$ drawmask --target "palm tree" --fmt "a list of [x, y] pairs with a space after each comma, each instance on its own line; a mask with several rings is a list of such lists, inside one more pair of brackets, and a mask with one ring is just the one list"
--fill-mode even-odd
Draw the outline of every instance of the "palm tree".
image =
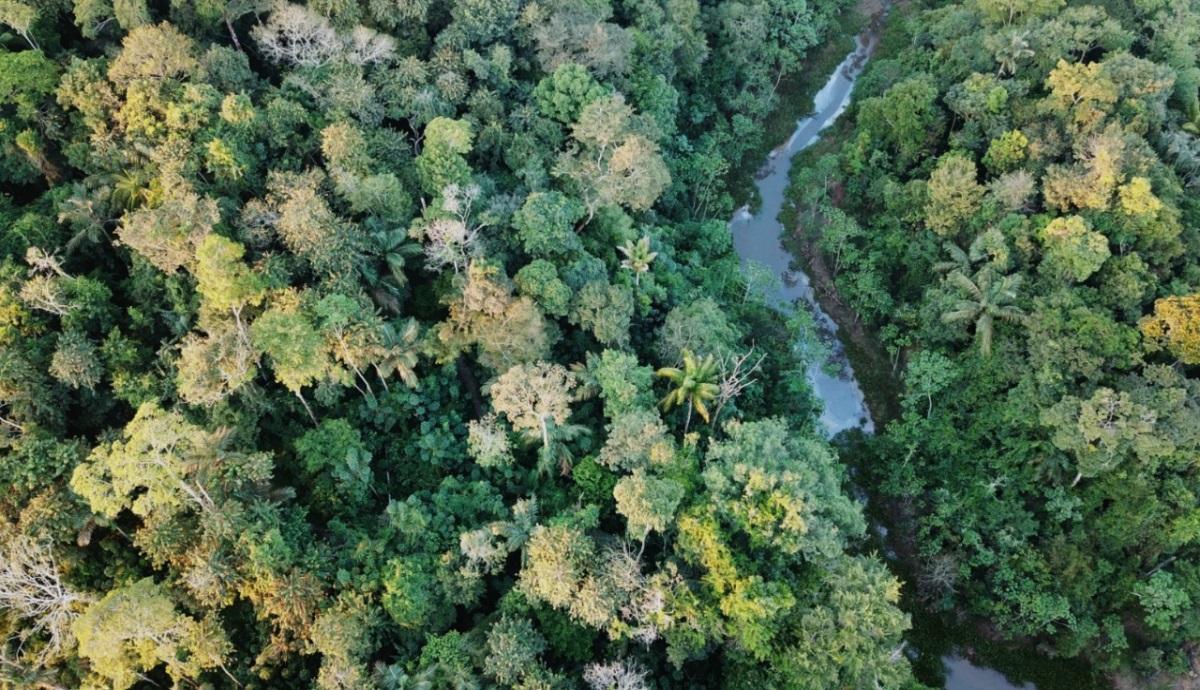
[[1019, 274], [999, 276], [989, 267], [984, 267], [971, 278], [957, 270], [950, 273], [945, 279], [964, 295], [940, 319], [945, 323], [973, 322], [981, 354], [986, 357], [990, 355], [995, 320], [999, 319], [1013, 323], [1024, 323], [1027, 317], [1023, 311], [1011, 303], [1016, 302], [1022, 278]]
[[149, 183], [145, 176], [138, 170], [127, 170], [116, 174], [112, 179], [110, 198], [111, 202], [118, 208], [125, 210], [133, 210], [147, 201], [150, 194]]
[[107, 235], [104, 227], [107, 220], [101, 218], [97, 205], [97, 199], [84, 185], [77, 183], [72, 186], [72, 194], [61, 202], [58, 207], [58, 221], [71, 227], [74, 233], [66, 244], [65, 250], [68, 255], [74, 252], [82, 243], [97, 244], [106, 239]]
[[658, 254], [650, 250], [650, 240], [648, 236], [644, 236], [635, 243], [631, 241], [617, 247], [618, 251], [626, 258], [620, 263], [622, 267], [633, 271], [635, 278], [635, 286], [640, 285], [640, 275], [649, 271], [650, 265]]
[[946, 241], [943, 246], [950, 258], [934, 264], [933, 269], [939, 273], [959, 272], [968, 271], [971, 269], [973, 262], [971, 256], [954, 242]]
[[369, 252], [361, 257], [358, 263], [358, 272], [374, 302], [395, 316], [399, 314], [402, 300], [408, 281], [405, 271], [407, 259], [422, 252], [420, 244], [410, 240], [405, 228], [377, 229], [370, 233], [371, 245]]
[[547, 415], [543, 418], [542, 433], [543, 443], [538, 455], [537, 472], [538, 476], [548, 476], [556, 465], [564, 476], [569, 473], [573, 463], [574, 456], [568, 444], [576, 440], [591, 435], [591, 430], [585, 425], [569, 423], [557, 424], [552, 417]]
[[948, 255], [948, 258], [933, 265], [933, 269], [940, 273], [958, 272], [965, 274], [971, 271], [975, 265], [990, 259], [988, 240], [994, 238], [998, 232], [993, 229], [977, 235], [966, 251], [950, 240], [942, 244]]
[[1011, 75], [1015, 74], [1021, 62], [1032, 57], [1036, 54], [1030, 45], [1028, 32], [1014, 31], [1006, 33], [1007, 42], [1000, 47], [996, 55], [996, 59], [999, 64], [998, 76]]
[[690, 350], [683, 350], [683, 368], [667, 367], [659, 369], [656, 373], [658, 377], [668, 379], [674, 387], [659, 403], [665, 411], [680, 405], [686, 404], [688, 410], [685, 425], [685, 434], [690, 426], [693, 409], [708, 423], [710, 418], [706, 403], [716, 398], [720, 390], [717, 380], [719, 367], [714, 357], [710, 355], [699, 361]]
[[404, 383], [411, 388], [417, 385], [415, 367], [418, 361], [419, 337], [419, 327], [416, 319], [407, 319], [397, 327], [390, 323], [383, 324], [380, 330], [380, 352], [374, 363], [377, 375], [387, 390], [387, 378], [394, 374], [399, 376]]

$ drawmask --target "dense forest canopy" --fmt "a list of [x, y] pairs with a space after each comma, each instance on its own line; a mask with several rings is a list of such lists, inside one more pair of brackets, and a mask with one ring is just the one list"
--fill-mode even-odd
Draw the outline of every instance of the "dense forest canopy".
[[808, 315], [774, 310], [754, 271], [744, 276], [729, 236], [736, 172], [764, 150], [764, 123], [850, 8], [838, 0], [310, 0], [307, 5], [257, 0], [0, 0], [0, 688], [154, 687], [374, 689], [921, 688], [911, 677], [902, 603], [985, 621], [988, 633], [1133, 679], [1169, 680], [1200, 669], [1200, 1], [1196, 0], [974, 0], [901, 3], [840, 127], [793, 174], [790, 212], [863, 327], [883, 346], [858, 352], [856, 365], [902, 382], [894, 416], [877, 409], [878, 436], [838, 446], [893, 527], [905, 586], [874, 553], [840, 453], [824, 439], [807, 375], [819, 351]]
[[896, 688], [910, 684], [897, 579], [862, 546], [866, 520], [844, 490], [845, 470], [814, 424], [805, 320], [771, 310], [741, 276], [726, 222], [733, 206], [725, 176], [755, 149], [778, 89], [844, 9], [838, 2], [651, 0], [314, 0], [308, 4], [123, 0], [0, 0], [0, 386], [0, 686], [15, 688], [241, 687], [246, 688]]
[[891, 510], [907, 528], [914, 592], [927, 606], [982, 615], [1002, 637], [1031, 639], [1056, 655], [1085, 657], [1106, 670], [1193, 675], [1200, 666], [1200, 74], [1200, 5], [1193, 1], [1069, 2], [1058, 0], [978, 0], [916, 8], [893, 22], [883, 50], [861, 79], [854, 113], [843, 120], [839, 144], [794, 172], [792, 190], [804, 236], [816, 237], [834, 269], [838, 290], [892, 354], [874, 366], [901, 373], [905, 387], [900, 412], [860, 460], [871, 484], [890, 497]]

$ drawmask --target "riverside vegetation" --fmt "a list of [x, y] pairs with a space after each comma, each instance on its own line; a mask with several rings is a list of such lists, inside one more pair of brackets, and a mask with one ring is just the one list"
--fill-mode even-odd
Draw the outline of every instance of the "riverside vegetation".
[[860, 80], [853, 109], [841, 121], [837, 138], [793, 171], [792, 199], [801, 243], [818, 249], [842, 301], [860, 319], [853, 330], [878, 335], [879, 355], [863, 340], [858, 363], [875, 380], [898, 378], [903, 391], [888, 424], [851, 454], [864, 482], [885, 504], [912, 572], [908, 587], [922, 608], [972, 614], [993, 638], [1024, 641], [1051, 655], [1085, 659], [1123, 685], [1180, 686], [1200, 669], [1200, 380], [1200, 112], [1198, 55], [1200, 8], [1189, 2], [1081, 2], [983, 0], [912, 5], [889, 25], [886, 43]]

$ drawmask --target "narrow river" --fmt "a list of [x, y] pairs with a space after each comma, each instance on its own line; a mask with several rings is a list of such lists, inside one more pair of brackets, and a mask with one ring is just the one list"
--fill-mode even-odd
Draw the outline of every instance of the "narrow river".
[[[755, 180], [762, 202], [757, 213], [751, 213], [748, 207], [739, 208], [730, 224], [734, 246], [744, 265], [752, 261], [767, 267], [780, 279], [779, 290], [772, 297], [777, 306], [785, 309], [801, 306], [812, 311], [815, 322], [824, 335], [832, 359], [837, 365], [832, 372], [816, 363], [810, 373], [815, 392], [825, 405], [821, 421], [830, 436], [853, 428], [873, 433], [874, 425], [865, 404], [863, 394], [836, 335], [837, 326], [816, 301], [807, 275], [794, 267], [794, 259], [781, 243], [782, 226], [778, 219], [783, 203], [793, 156], [817, 141], [822, 130], [834, 122], [849, 104], [856, 79], [872, 53], [874, 39], [859, 38], [854, 51], [846, 57], [814, 99], [814, 114], [798, 122], [796, 130], [787, 142], [773, 151]], [[1032, 683], [1013, 685], [999, 671], [974, 665], [961, 656], [951, 653], [942, 657], [946, 690], [1036, 690]]]

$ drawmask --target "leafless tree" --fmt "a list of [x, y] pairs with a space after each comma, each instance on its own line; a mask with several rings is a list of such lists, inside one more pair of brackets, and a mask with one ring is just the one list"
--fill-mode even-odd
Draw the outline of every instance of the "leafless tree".
[[390, 37], [363, 26], [357, 26], [347, 34], [339, 35], [326, 18], [301, 5], [280, 2], [273, 10], [266, 24], [255, 27], [251, 32], [263, 52], [270, 60], [303, 67], [318, 67], [339, 59], [354, 65], [363, 66], [387, 62], [395, 56], [395, 41]]
[[722, 359], [721, 364], [721, 374], [716, 408], [713, 416], [714, 424], [719, 417], [724, 406], [737, 397], [747, 388], [756, 381], [755, 375], [761, 371], [761, 367], [766, 355], [762, 354], [754, 358], [756, 348], [752, 347], [748, 352], [738, 355], [732, 354]]
[[391, 36], [379, 33], [363, 26], [356, 26], [344, 40], [344, 58], [353, 65], [364, 66], [388, 61], [393, 57], [395, 50], [395, 41]]
[[583, 678], [593, 690], [648, 690], [649, 686], [646, 679], [646, 671], [633, 662], [621, 660], [604, 663], [593, 663], [584, 668]]
[[325, 18], [301, 5], [282, 3], [274, 8], [267, 23], [253, 28], [252, 33], [264, 54], [272, 61], [289, 63], [296, 66], [315, 67], [325, 64], [334, 58], [341, 49], [341, 44], [334, 29]]
[[917, 579], [918, 589], [922, 598], [928, 601], [936, 600], [946, 596], [953, 595], [957, 588], [958, 572], [958, 561], [952, 554], [938, 554], [927, 561], [921, 569]]
[[446, 266], [451, 266], [457, 274], [465, 270], [479, 249], [480, 232], [484, 225], [473, 222], [471, 215], [472, 206], [479, 196], [480, 190], [477, 185], [462, 186], [452, 183], [444, 189], [442, 195], [442, 210], [451, 217], [432, 220], [425, 229], [427, 243], [425, 247], [426, 265], [432, 270], [439, 270]]
[[79, 613], [78, 607], [91, 599], [74, 591], [63, 582], [51, 549], [47, 546], [24, 536], [15, 536], [3, 546], [3, 556], [0, 560], [0, 609], [10, 610], [31, 624], [20, 632], [20, 644], [40, 633], [47, 638], [46, 646], [40, 651], [34, 661], [40, 665], [73, 644], [69, 625]]

